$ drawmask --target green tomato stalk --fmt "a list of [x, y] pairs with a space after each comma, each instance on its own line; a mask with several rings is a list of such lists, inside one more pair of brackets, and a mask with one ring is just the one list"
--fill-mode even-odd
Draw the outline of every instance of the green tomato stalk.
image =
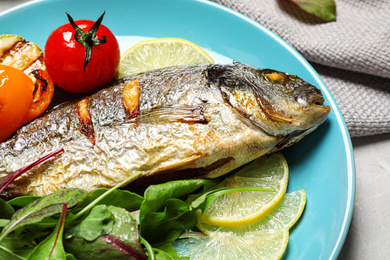
[[94, 45], [98, 45], [105, 44], [107, 40], [106, 36], [101, 36], [104, 38], [102, 39], [95, 38], [96, 34], [103, 19], [105, 12], [105, 10], [103, 13], [86, 34], [80, 27], [78, 27], [70, 15], [66, 12], [69, 21], [72, 26], [75, 30], [76, 31], [74, 35], [74, 37], [76, 41], [84, 46], [85, 50], [84, 70], [84, 72], [90, 60], [92, 52], [92, 48]]

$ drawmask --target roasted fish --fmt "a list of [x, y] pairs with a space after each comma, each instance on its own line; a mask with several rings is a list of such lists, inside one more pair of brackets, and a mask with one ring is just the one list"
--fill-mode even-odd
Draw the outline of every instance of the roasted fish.
[[143, 173], [135, 183], [141, 185], [176, 179], [201, 178], [214, 178], [225, 174], [263, 155], [277, 151], [297, 142], [324, 121], [330, 111], [329, 106], [323, 105], [324, 99], [319, 89], [296, 76], [268, 69], [263, 70], [247, 65], [237, 63], [230, 65], [208, 64], [171, 67], [130, 76], [87, 97], [63, 103], [29, 124], [18, 130], [14, 136], [0, 145], [0, 176], [4, 176], [57, 149], [63, 148], [64, 152], [56, 158], [32, 169], [9, 185], [2, 195], [6, 197], [21, 195], [46, 195], [62, 188], [77, 187], [89, 190], [116, 185], [135, 173]]

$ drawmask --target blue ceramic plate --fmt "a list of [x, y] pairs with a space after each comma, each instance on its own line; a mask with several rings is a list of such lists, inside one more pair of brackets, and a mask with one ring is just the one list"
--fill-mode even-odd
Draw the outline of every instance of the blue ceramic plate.
[[0, 34], [18, 34], [44, 48], [45, 42], [51, 32], [59, 26], [67, 22], [66, 11], [70, 13], [74, 19], [89, 19], [96, 20], [105, 9], [106, 13], [103, 21], [119, 38], [121, 46], [131, 45], [135, 41], [147, 38], [170, 37], [180, 37], [194, 42], [212, 54], [216, 61], [223, 62], [234, 60], [263, 68], [271, 68], [296, 74], [320, 88], [332, 110], [326, 122], [313, 133], [294, 146], [284, 151], [290, 167], [290, 176], [289, 191], [305, 189], [307, 194], [307, 206], [301, 219], [291, 231], [289, 244], [284, 259], [336, 259], [346, 237], [351, 219], [354, 201], [355, 187], [355, 173], [353, 155], [349, 134], [337, 104], [329, 91], [313, 68], [290, 46], [263, 26], [236, 12], [214, 3], [200, 0], [109, 0], [43, 0], [29, 2], [0, 14]]

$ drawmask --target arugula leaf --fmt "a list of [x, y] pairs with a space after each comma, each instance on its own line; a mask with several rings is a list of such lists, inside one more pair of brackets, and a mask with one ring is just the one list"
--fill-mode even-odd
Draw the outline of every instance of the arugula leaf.
[[57, 225], [53, 232], [34, 249], [29, 256], [27, 260], [39, 260], [43, 259], [54, 260], [66, 260], [66, 254], [63, 245], [63, 239], [62, 241], [64, 226], [64, 222], [66, 214], [67, 207], [67, 203], [64, 203], [63, 205], [61, 217], [57, 224]]
[[7, 225], [3, 229], [0, 235], [0, 241], [11, 232], [16, 229], [22, 226], [39, 222], [46, 218], [61, 212], [64, 203], [66, 203], [71, 207], [72, 207], [84, 199], [87, 195], [87, 191], [81, 189], [75, 188], [66, 189], [60, 190], [49, 195], [32, 202], [26, 206], [15, 212]]
[[124, 209], [113, 206], [107, 206], [107, 210], [111, 212], [114, 216], [114, 223], [109, 234], [101, 236], [91, 242], [78, 235], [74, 235], [72, 238], [64, 240], [66, 251], [73, 254], [78, 259], [134, 259], [138, 260], [143, 259], [148, 259], [139, 241], [138, 229], [136, 220], [132, 216], [132, 214]]
[[83, 238], [88, 241], [92, 241], [101, 236], [109, 234], [111, 232], [114, 222], [114, 215], [107, 209], [107, 205], [98, 205], [91, 209], [91, 210], [85, 218], [79, 223], [67, 229], [66, 234], [66, 238], [70, 238], [74, 236], [78, 236]]
[[328, 22], [333, 21], [336, 19], [336, 8], [334, 0], [289, 0], [291, 1], [297, 5], [302, 9], [307, 12], [320, 18], [323, 20]]

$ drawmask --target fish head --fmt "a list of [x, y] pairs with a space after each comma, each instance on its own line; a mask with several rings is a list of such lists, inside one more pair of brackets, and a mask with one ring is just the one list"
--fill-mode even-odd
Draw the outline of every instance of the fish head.
[[[296, 141], [315, 129], [319, 125], [324, 122], [330, 111], [330, 107], [323, 104], [325, 100], [320, 90], [313, 85], [294, 75], [273, 70], [267, 69], [262, 69], [242, 64], [234, 64], [230, 66], [211, 66], [208, 71], [208, 81], [219, 89], [223, 101], [229, 105], [236, 111], [245, 118], [268, 134], [274, 136], [280, 136]], [[289, 143], [289, 139], [285, 143]]]

